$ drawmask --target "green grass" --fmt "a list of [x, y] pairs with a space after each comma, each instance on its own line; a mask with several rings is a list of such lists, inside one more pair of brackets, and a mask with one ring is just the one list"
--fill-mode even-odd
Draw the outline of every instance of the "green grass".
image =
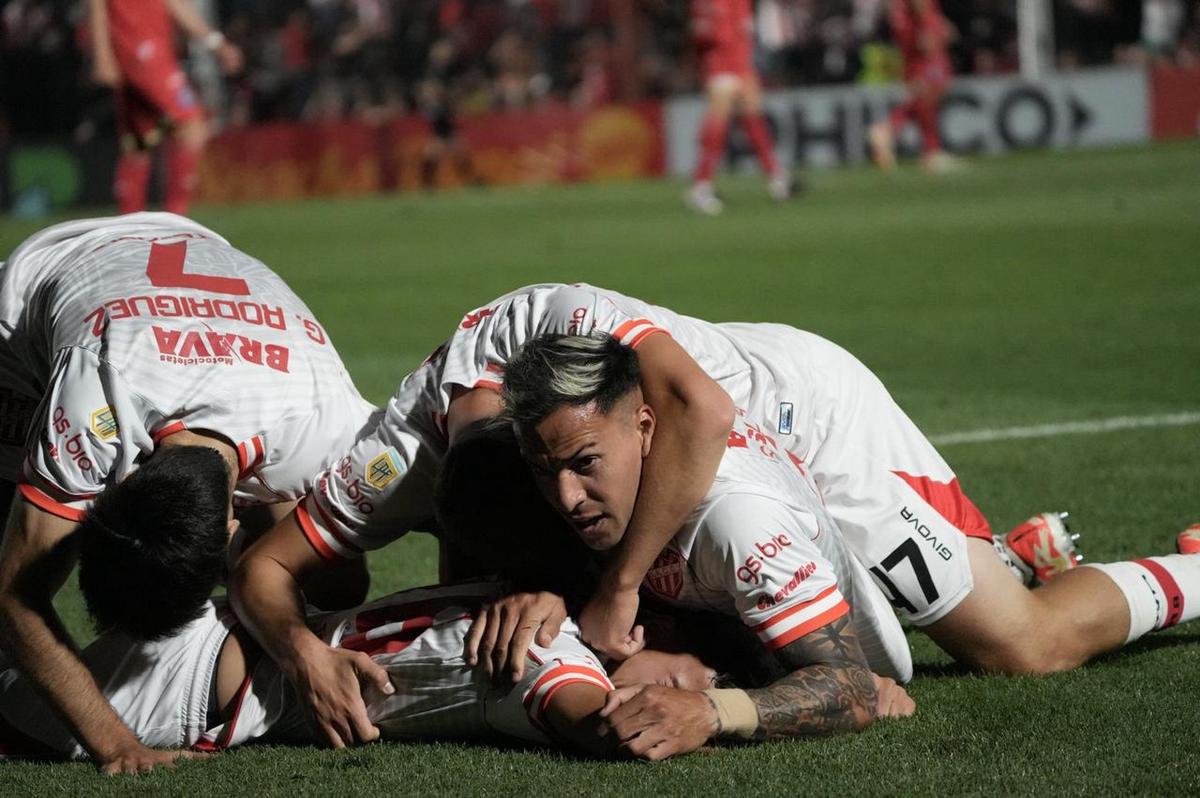
[[[331, 203], [199, 208], [195, 216], [279, 271], [321, 317], [365, 394], [381, 402], [468, 310], [527, 282], [588, 281], [713, 320], [775, 320], [818, 332], [848, 347], [876, 371], [926, 433], [1200, 409], [1200, 147], [1185, 145], [1074, 154], [1038, 154], [974, 162], [969, 172], [938, 179], [905, 168], [893, 176], [858, 170], [813, 174], [809, 193], [791, 205], [772, 205], [757, 179], [724, 179], [727, 212], [717, 220], [689, 216], [671, 182], [403, 196]], [[1040, 679], [963, 676], [919, 633], [911, 633], [919, 675], [910, 687], [920, 709], [912, 720], [882, 723], [857, 736], [702, 753], [659, 765], [583, 763], [552, 753], [447, 745], [377, 745], [349, 752], [256, 747], [132, 780], [105, 781], [85, 765], [7, 765], [0, 768], [0, 793], [475, 794], [783, 795], [1185, 793], [1199, 786], [1200, 625], [1191, 623], [1069, 674]], [[1200, 426], [950, 446], [942, 450], [973, 497], [998, 529], [1045, 509], [1070, 509], [1091, 561], [1166, 551], [1175, 532], [1200, 517]], [[429, 537], [415, 533], [372, 558], [377, 594], [435, 579], [435, 553]], [[38, 224], [0, 220], [0, 252], [6, 253]], [[86, 634], [76, 595], [68, 590], [58, 603], [74, 627]]]

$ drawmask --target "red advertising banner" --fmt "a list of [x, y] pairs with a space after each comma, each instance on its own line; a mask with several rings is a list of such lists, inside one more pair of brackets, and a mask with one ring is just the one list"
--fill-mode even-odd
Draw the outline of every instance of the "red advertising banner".
[[[211, 142], [201, 165], [198, 199], [213, 202], [261, 201], [309, 197], [350, 196], [420, 188], [427, 180], [441, 188], [472, 181], [489, 185], [536, 184], [662, 176], [664, 169], [662, 110], [658, 102], [626, 106], [612, 106], [586, 111], [557, 107], [528, 112], [492, 113], [460, 117], [457, 133], [461, 158], [435, 136], [423, 118], [405, 117], [378, 124], [355, 120], [330, 124], [272, 124], [225, 131]], [[431, 158], [438, 150], [447, 150], [446, 157]]]
[[1200, 137], [1200, 67], [1180, 67], [1158, 66], [1151, 69], [1150, 81], [1151, 89], [1151, 128], [1153, 137], [1157, 139]]

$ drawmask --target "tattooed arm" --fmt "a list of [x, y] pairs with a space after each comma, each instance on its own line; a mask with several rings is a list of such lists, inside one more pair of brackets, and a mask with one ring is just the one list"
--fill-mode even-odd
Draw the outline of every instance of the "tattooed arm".
[[746, 691], [758, 712], [758, 726], [753, 735], [755, 739], [773, 739], [803, 735], [834, 734], [862, 730], [874, 720], [877, 707], [877, 697], [874, 677], [868, 667], [847, 614], [780, 649], [776, 657], [792, 672], [765, 688]]

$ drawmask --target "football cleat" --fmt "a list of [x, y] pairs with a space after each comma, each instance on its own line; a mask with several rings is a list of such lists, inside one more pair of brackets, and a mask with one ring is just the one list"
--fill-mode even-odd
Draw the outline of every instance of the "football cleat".
[[767, 190], [770, 197], [777, 202], [783, 202], [791, 198], [795, 192], [795, 182], [790, 174], [785, 171], [781, 171], [770, 178], [767, 184]]
[[884, 171], [892, 171], [896, 166], [895, 141], [890, 125], [887, 121], [882, 121], [872, 125], [868, 130], [867, 137], [872, 159], [877, 166]]
[[719, 215], [723, 209], [723, 202], [718, 198], [713, 189], [711, 183], [701, 182], [692, 185], [684, 194], [684, 203], [693, 210], [704, 215], [713, 216]]
[[1186, 529], [1178, 534], [1176, 540], [1176, 549], [1179, 554], [1200, 554], [1200, 522], [1190, 526]]
[[965, 169], [966, 165], [963, 160], [943, 151], [939, 150], [922, 156], [921, 161], [921, 168], [930, 174], [946, 174], [959, 172]]
[[996, 539], [997, 549], [1002, 545], [1009, 555], [1010, 567], [1021, 574], [1022, 580], [1028, 587], [1036, 587], [1056, 576], [1079, 565], [1084, 558], [1078, 553], [1076, 543], [1080, 534], [1071, 533], [1065, 521], [1069, 513], [1039, 513], [1008, 532], [1002, 543]]

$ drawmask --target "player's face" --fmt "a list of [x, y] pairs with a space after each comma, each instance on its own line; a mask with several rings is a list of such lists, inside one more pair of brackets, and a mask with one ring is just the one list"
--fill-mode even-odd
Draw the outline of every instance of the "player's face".
[[522, 450], [533, 471], [541, 492], [572, 527], [587, 546], [595, 550], [608, 550], [620, 541], [628, 524], [638, 492], [643, 458], [649, 453], [654, 424], [653, 411], [642, 402], [639, 390], [617, 403], [608, 414], [599, 412], [594, 405], [560, 407], [534, 428], [521, 431]]

